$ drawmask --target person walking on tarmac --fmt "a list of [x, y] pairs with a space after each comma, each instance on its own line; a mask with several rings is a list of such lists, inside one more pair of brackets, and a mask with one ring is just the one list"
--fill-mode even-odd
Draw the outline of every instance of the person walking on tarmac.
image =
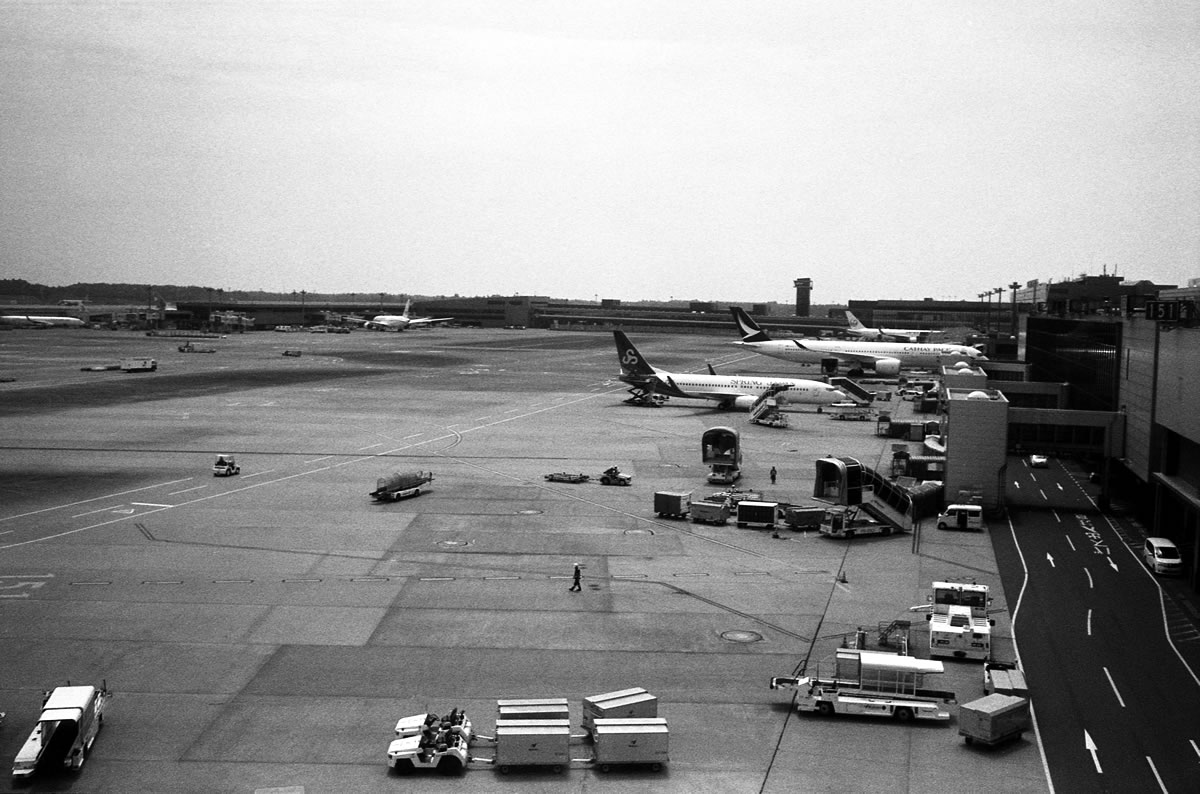
[[777, 470], [773, 465], [769, 473], [771, 483], [773, 486], [776, 482], [777, 476]]
[[579, 563], [574, 563], [573, 580], [572, 586], [568, 590], [572, 592], [581, 592], [581, 568]]

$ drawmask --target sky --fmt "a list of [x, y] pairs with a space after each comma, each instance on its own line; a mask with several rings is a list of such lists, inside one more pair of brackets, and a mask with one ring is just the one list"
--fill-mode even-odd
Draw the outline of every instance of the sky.
[[124, 1], [0, 2], [0, 276], [59, 286], [83, 281], [194, 285], [230, 290], [544, 296], [567, 299], [793, 301], [795, 278], [813, 279], [813, 304], [879, 299], [971, 299], [996, 286], [1105, 273], [1181, 286], [1200, 275], [1200, 5], [1183, 0], [1094, 2], [659, 0], [279, 2]]

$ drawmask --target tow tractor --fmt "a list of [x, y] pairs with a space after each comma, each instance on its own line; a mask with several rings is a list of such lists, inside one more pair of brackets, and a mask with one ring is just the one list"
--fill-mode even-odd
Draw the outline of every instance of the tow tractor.
[[240, 474], [240, 466], [237, 465], [234, 455], [228, 454], [218, 454], [213, 467], [213, 472], [214, 476], [230, 476]]
[[396, 739], [390, 743], [387, 753], [389, 769], [398, 774], [408, 774], [417, 769], [435, 769], [442, 775], [459, 775], [463, 773], [469, 760], [469, 747], [472, 737], [472, 726], [465, 713], [456, 708], [443, 719], [432, 713], [415, 715], [401, 718], [395, 726]]
[[618, 466], [614, 466], [605, 470], [600, 477], [600, 481], [602, 485], [625, 486], [630, 486], [633, 478], [632, 475], [621, 473]]

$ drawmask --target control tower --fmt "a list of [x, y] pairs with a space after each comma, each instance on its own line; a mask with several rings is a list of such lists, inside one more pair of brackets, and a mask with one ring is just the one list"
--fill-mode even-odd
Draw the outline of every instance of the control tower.
[[796, 290], [796, 302], [795, 315], [798, 317], [810, 317], [810, 295], [812, 287], [812, 279], [808, 278], [798, 278], [794, 280], [794, 286]]

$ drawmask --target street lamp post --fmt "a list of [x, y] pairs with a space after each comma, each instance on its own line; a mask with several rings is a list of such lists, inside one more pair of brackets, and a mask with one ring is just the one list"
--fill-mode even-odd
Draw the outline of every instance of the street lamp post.
[[1018, 319], [1017, 296], [1017, 291], [1020, 287], [1019, 283], [1015, 281], [1008, 286], [1012, 291], [1012, 334], [1015, 339], [1018, 335], [1019, 328]]

